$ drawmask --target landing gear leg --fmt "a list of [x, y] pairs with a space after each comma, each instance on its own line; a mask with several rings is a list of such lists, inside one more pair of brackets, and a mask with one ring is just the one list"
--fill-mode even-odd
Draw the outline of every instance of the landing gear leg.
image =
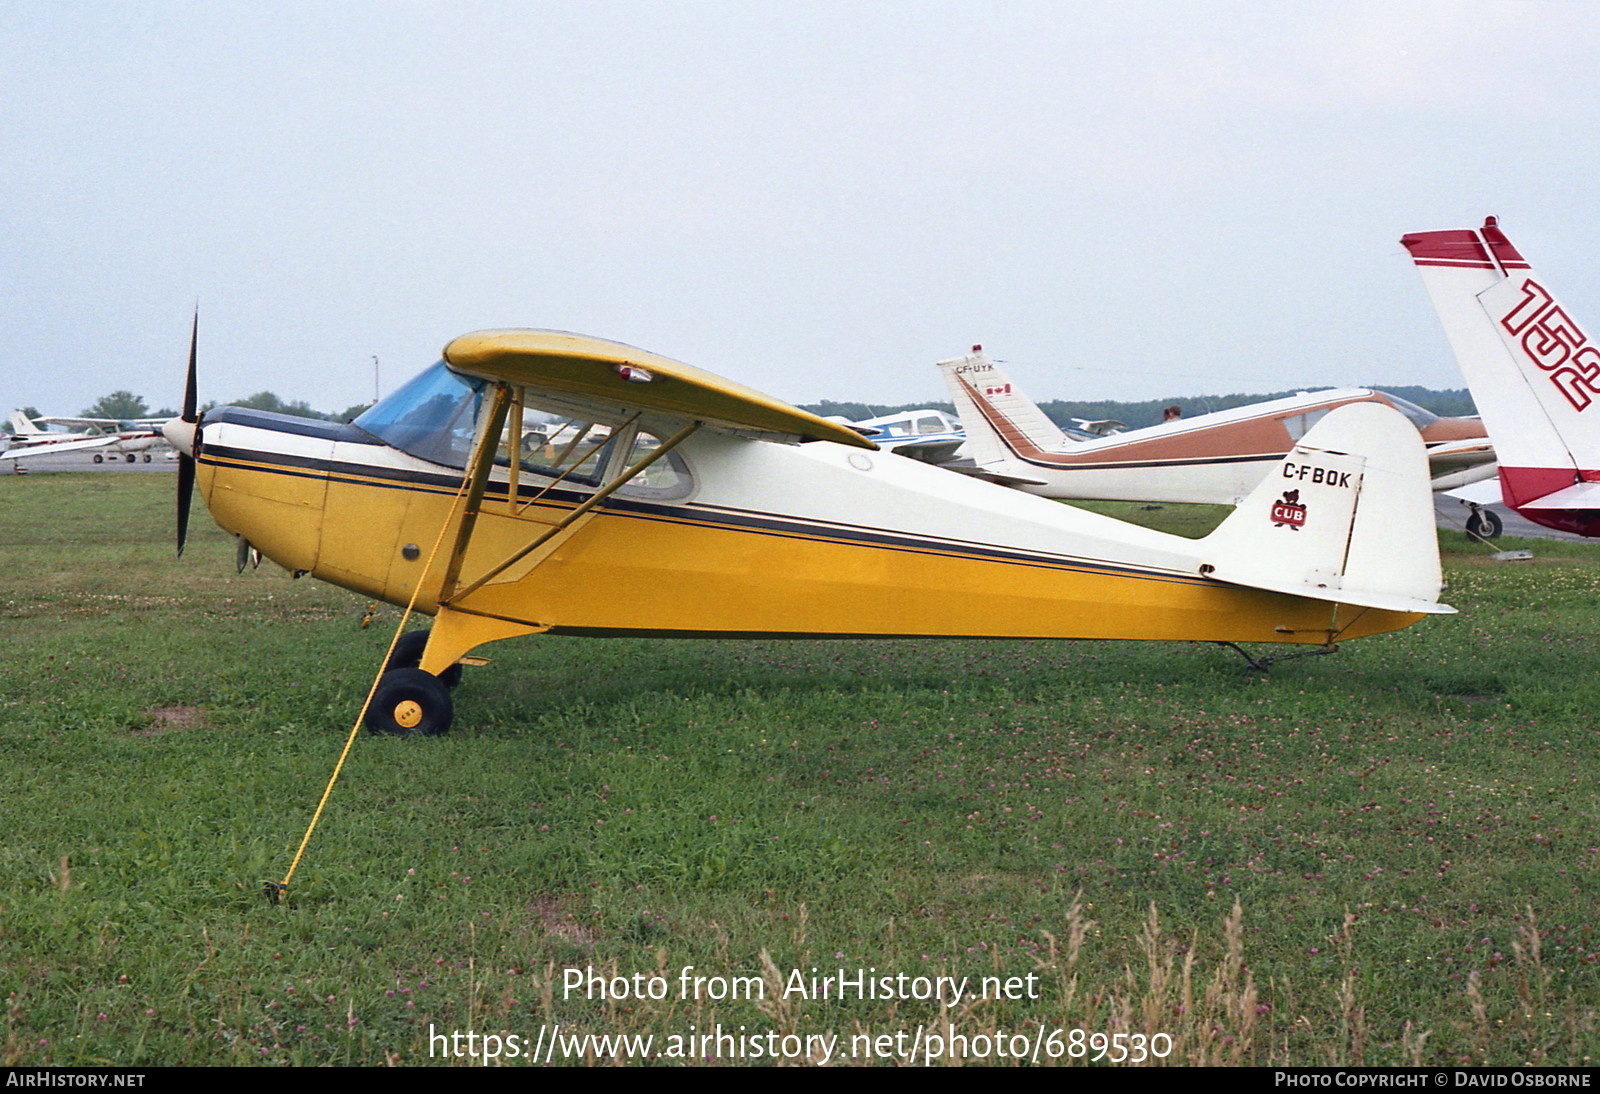
[[1218, 645], [1234, 650], [1246, 661], [1247, 671], [1265, 674], [1274, 662], [1314, 656], [1323, 656], [1337, 652], [1337, 646], [1331, 643], [1325, 645], [1290, 653], [1259, 657], [1254, 657], [1237, 644], [1230, 642], [1219, 642]]
[[[400, 668], [418, 668], [429, 637], [429, 631], [412, 631], [402, 635], [395, 644], [394, 649], [385, 667], [386, 672]], [[459, 685], [462, 677], [462, 666], [454, 663], [437, 677], [447, 688], [452, 689]]]

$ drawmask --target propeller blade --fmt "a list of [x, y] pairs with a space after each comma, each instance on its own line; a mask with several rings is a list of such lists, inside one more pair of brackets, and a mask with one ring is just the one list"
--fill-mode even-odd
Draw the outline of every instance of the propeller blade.
[[[176, 528], [177, 556], [181, 557], [185, 544], [195, 476], [195, 460], [193, 455], [180, 451], [178, 458]], [[197, 425], [197, 356], [198, 310], [196, 306], [192, 325], [191, 340], [180, 421]], [[198, 441], [198, 428], [194, 434], [196, 446]]]
[[193, 457], [180, 453], [178, 459], [177, 490], [177, 554], [180, 558], [185, 545], [188, 519], [191, 505], [193, 486], [195, 478], [195, 461]]
[[193, 320], [190, 348], [181, 415], [181, 420], [190, 423], [196, 422], [197, 388], [197, 355], [198, 309], [196, 309]]

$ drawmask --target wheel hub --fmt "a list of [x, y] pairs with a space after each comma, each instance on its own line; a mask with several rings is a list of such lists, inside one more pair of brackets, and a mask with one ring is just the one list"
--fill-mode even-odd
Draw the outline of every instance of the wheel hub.
[[423, 716], [422, 707], [416, 702], [412, 700], [404, 700], [396, 704], [393, 710], [393, 718], [397, 724], [407, 729], [414, 728], [419, 724]]

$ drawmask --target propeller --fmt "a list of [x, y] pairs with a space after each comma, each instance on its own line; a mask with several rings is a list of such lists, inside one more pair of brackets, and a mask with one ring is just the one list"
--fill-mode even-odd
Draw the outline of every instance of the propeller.
[[177, 420], [167, 422], [162, 432], [178, 451], [176, 543], [178, 557], [182, 554], [186, 539], [188, 519], [191, 506], [196, 467], [195, 454], [198, 448], [197, 381], [196, 373], [198, 313], [196, 309], [192, 327], [190, 347], [181, 414]]

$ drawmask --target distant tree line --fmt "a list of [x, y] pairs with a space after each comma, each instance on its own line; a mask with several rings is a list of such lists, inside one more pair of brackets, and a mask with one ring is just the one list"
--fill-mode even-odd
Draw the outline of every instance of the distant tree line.
[[[119, 390], [104, 396], [80, 412], [79, 417], [124, 420], [177, 417], [179, 411], [168, 406], [152, 410], [144, 398], [129, 391]], [[340, 422], [349, 421], [370, 407], [370, 403], [358, 404], [337, 413], [326, 413], [315, 410], [305, 401], [285, 401], [270, 391], [263, 391], [242, 399], [234, 400], [230, 405], [299, 417]], [[43, 416], [37, 407], [21, 408], [30, 421]], [[11, 432], [10, 420], [5, 420], [0, 426], [6, 432]], [[221, 405], [212, 401], [201, 407], [202, 411]]]
[[[1303, 388], [1271, 393], [1188, 396], [1139, 401], [1083, 401], [1051, 400], [1039, 404], [1046, 415], [1060, 426], [1069, 425], [1074, 418], [1092, 420], [1115, 419], [1135, 428], [1160, 424], [1164, 408], [1177, 404], [1188, 417], [1295, 395]], [[1405, 399], [1441, 416], [1471, 416], [1478, 412], [1466, 388], [1437, 390], [1413, 385], [1374, 385], [1368, 386]], [[924, 408], [938, 409], [953, 415], [954, 407], [950, 402], [923, 402], [889, 406], [825, 400], [817, 403], [802, 405], [802, 409], [824, 416], [841, 416], [855, 421]]]

